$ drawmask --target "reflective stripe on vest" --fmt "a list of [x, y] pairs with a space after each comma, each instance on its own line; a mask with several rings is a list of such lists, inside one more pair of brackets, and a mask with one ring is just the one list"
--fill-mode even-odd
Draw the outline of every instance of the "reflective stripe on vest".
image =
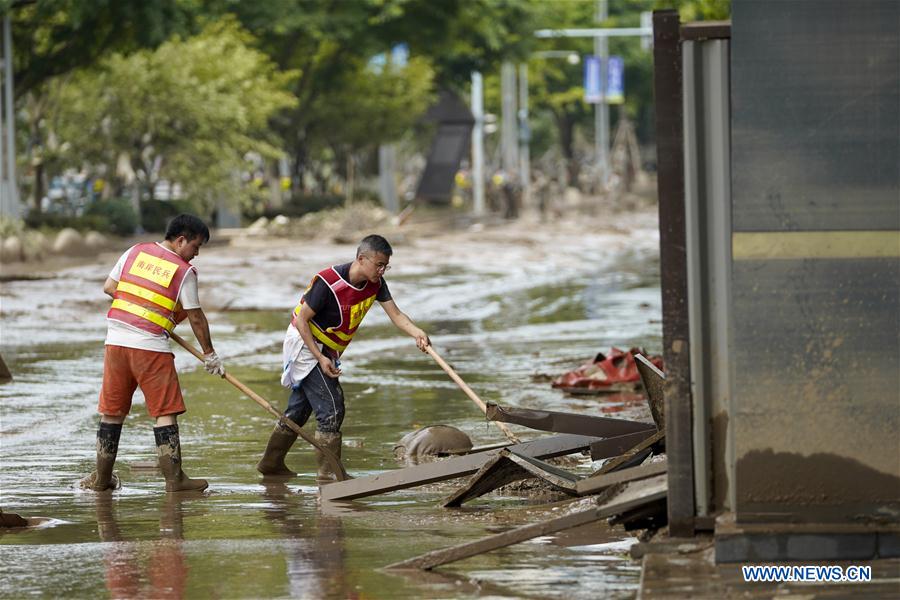
[[174, 322], [164, 316], [157, 313], [148, 308], [132, 303], [122, 299], [114, 299], [110, 308], [121, 310], [142, 318], [152, 322], [169, 332], [173, 331], [175, 326]]
[[[325, 328], [320, 327], [313, 319], [308, 321], [311, 332], [316, 339], [340, 354], [344, 352], [355, 334], [362, 320], [375, 301], [381, 286], [380, 282], [376, 284], [368, 282], [361, 290], [352, 286], [337, 273], [334, 267], [319, 272], [311, 281], [307, 291], [312, 287], [316, 277], [321, 278], [328, 286], [333, 294], [340, 313], [341, 321], [337, 326]], [[301, 307], [305, 302], [302, 296], [300, 302], [294, 310], [292, 316], [292, 322], [295, 326], [300, 316]]]
[[165, 309], [172, 311], [176, 310], [176, 302], [162, 295], [137, 285], [122, 281], [120, 281], [116, 289], [123, 292], [146, 299], [160, 306]]

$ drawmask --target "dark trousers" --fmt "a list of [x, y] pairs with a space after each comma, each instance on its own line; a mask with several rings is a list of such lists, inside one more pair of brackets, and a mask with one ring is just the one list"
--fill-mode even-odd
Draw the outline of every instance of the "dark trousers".
[[344, 395], [338, 379], [325, 376], [318, 364], [301, 382], [298, 386], [291, 391], [287, 408], [284, 414], [298, 425], [303, 426], [309, 418], [312, 412], [316, 412], [317, 430], [323, 433], [339, 433], [345, 414]]

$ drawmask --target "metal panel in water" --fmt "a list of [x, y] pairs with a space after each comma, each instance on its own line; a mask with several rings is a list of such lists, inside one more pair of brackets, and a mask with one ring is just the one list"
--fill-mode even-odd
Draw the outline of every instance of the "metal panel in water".
[[735, 485], [738, 520], [862, 521], [896, 520], [900, 510], [900, 218], [900, 118], [900, 3], [893, 0], [775, 2], [734, 0], [732, 19], [733, 377], [734, 383]]

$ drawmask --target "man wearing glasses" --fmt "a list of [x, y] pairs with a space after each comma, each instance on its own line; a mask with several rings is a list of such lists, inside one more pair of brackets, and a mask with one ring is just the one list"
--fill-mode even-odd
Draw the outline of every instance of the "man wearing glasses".
[[[284, 415], [302, 427], [314, 411], [317, 422], [316, 440], [340, 459], [342, 438], [340, 430], [344, 416], [344, 397], [338, 378], [341, 373], [339, 358], [349, 344], [367, 312], [377, 299], [395, 326], [416, 340], [416, 344], [423, 352], [430, 343], [428, 335], [395, 305], [383, 276], [390, 269], [389, 262], [393, 251], [387, 240], [379, 235], [369, 235], [361, 241], [354, 261], [324, 269], [314, 276], [293, 312], [291, 322], [287, 329], [283, 349], [284, 365], [281, 384], [292, 389]], [[265, 452], [256, 469], [263, 474], [287, 477], [297, 475], [286, 467], [284, 459], [298, 436], [279, 422], [270, 436]], [[336, 478], [321, 454], [317, 450], [318, 480], [325, 483]]]

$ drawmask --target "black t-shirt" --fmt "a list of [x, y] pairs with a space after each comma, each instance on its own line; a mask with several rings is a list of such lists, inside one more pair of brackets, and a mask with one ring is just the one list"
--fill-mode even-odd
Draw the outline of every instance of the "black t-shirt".
[[[341, 323], [340, 308], [331, 289], [320, 277], [315, 277], [312, 287], [303, 296], [306, 304], [316, 313], [314, 319], [317, 325], [322, 328], [335, 327]], [[380, 288], [375, 299], [380, 302], [390, 301], [392, 298], [386, 282], [382, 277]], [[339, 276], [349, 283], [349, 274], [351, 263], [345, 263], [334, 267]], [[373, 285], [367, 281], [364, 285]], [[358, 287], [355, 289], [364, 289]]]

